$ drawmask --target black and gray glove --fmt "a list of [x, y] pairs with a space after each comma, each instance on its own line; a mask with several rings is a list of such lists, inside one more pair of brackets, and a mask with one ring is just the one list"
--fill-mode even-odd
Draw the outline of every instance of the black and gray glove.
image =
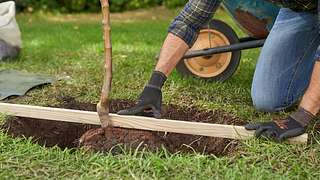
[[297, 111], [286, 118], [287, 119], [261, 123], [250, 123], [246, 125], [245, 124], [245, 129], [250, 130], [255, 130], [255, 136], [258, 137], [264, 137], [272, 139], [281, 142], [286, 139], [291, 137], [295, 137], [304, 134], [309, 123], [313, 120], [315, 116], [309, 112], [304, 109], [300, 107]]
[[137, 115], [141, 116], [154, 117], [160, 119], [161, 117], [162, 94], [161, 89], [163, 85], [167, 78], [166, 77], [163, 73], [158, 71], [154, 71], [149, 82], [146, 86], [138, 99], [137, 103], [134, 107], [127, 109], [119, 111], [117, 114], [122, 115]]
[[150, 117], [161, 118], [161, 111], [162, 97], [162, 93], [160, 89], [148, 86], [146, 86], [140, 96], [137, 103], [134, 107], [128, 109], [122, 110], [121, 110], [116, 114], [123, 115], [132, 115], [145, 116]]

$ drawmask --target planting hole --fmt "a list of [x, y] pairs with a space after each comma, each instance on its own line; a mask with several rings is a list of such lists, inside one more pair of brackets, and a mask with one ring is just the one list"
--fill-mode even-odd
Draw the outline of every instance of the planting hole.
[[[207, 154], [224, 155], [234, 151], [237, 147], [238, 141], [234, 140], [219, 138], [190, 135], [171, 133], [157, 132], [119, 128], [115, 128], [109, 127], [106, 133], [98, 126], [92, 125], [54, 121], [42, 120], [18, 117], [10, 117], [3, 127], [10, 136], [17, 137], [32, 137], [36, 143], [50, 147], [57, 145], [61, 148], [74, 148], [83, 147], [90, 150], [106, 152], [111, 151], [114, 153], [119, 153], [123, 151], [123, 148], [140, 149], [144, 148], [152, 151], [164, 148], [173, 153], [178, 152], [198, 152]], [[236, 118], [225, 112], [219, 110], [203, 111], [195, 107], [178, 107], [174, 105], [163, 106], [163, 118], [170, 119], [197, 122], [237, 125], [244, 125], [245, 123], [242, 119]], [[92, 111], [96, 111], [96, 105], [87, 103], [80, 103], [71, 98], [65, 98], [59, 107], [63, 108], [72, 109]], [[124, 100], [112, 100], [110, 111], [114, 113], [120, 110], [133, 106], [135, 102]]]

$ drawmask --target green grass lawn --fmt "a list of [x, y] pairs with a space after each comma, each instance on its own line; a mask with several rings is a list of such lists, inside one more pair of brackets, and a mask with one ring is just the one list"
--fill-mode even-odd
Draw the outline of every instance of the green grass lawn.
[[[255, 178], [264, 179], [278, 178], [283, 179], [320, 179], [320, 142], [309, 145], [296, 145], [280, 144], [258, 140], [242, 141], [238, 152], [224, 157], [217, 157], [212, 155], [192, 154], [169, 154], [164, 151], [160, 151], [156, 153], [145, 152], [133, 153], [128, 152], [120, 155], [90, 153], [79, 150], [62, 150], [56, 147], [52, 148], [45, 148], [31, 142], [31, 139], [13, 139], [4, 132], [0, 132], [0, 179], [23, 178], [34, 178], [38, 179], [51, 178], [89, 179], [93, 178], [102, 179], [187, 179], [251, 179]], [[96, 14], [76, 14], [72, 15], [44, 14], [20, 14], [17, 18], [22, 31], [24, 45], [22, 54], [18, 61], [0, 64], [0, 69], [15, 69], [28, 72], [49, 74], [66, 79], [49, 86], [34, 90], [24, 97], [11, 100], [12, 102], [39, 105], [54, 105], [59, 103], [59, 97], [68, 96], [75, 97], [78, 101], [96, 103], [98, 102], [102, 80], [102, 70], [103, 48], [100, 16]], [[146, 10], [112, 15], [112, 32], [114, 67], [113, 89], [111, 94], [112, 98], [135, 100], [149, 78], [155, 63], [154, 57], [159, 51], [171, 19], [176, 15], [177, 11], [161, 9]], [[209, 83], [196, 79], [184, 79], [175, 71], [168, 80], [164, 89], [164, 102], [184, 106], [195, 105], [203, 109], [220, 109], [242, 118], [255, 120], [260, 119], [266, 120], [274, 115], [256, 112], [252, 106], [250, 95], [250, 88], [256, 60], [258, 56], [259, 50], [243, 51], [240, 68], [232, 78], [224, 83]], [[231, 24], [239, 34], [244, 35], [226, 14], [219, 12], [217, 17]], [[5, 122], [5, 116], [0, 116], [0, 122]]]

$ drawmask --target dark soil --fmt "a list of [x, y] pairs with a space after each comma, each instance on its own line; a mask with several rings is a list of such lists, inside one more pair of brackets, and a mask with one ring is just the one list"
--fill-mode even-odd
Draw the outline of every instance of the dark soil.
[[[34, 119], [30, 118], [25, 118], [13, 117], [8, 119], [3, 128], [7, 130], [8, 134], [14, 137], [34, 137], [35, 142], [50, 147], [56, 145], [62, 148], [68, 148], [83, 147], [86, 149], [105, 152], [110, 150], [114, 153], [120, 153], [125, 149], [145, 149], [153, 151], [159, 149], [164, 148], [173, 153], [178, 152], [199, 152], [208, 154], [223, 155], [235, 151], [238, 141], [227, 139], [170, 133], [156, 132], [118, 128], [110, 128], [105, 132], [98, 126], [73, 123], [60, 122]], [[163, 106], [163, 118], [188, 121], [193, 121], [210, 123], [244, 125], [246, 123], [242, 120], [234, 117], [222, 111], [202, 111], [195, 107], [178, 107], [173, 105]], [[96, 111], [96, 105], [87, 103], [76, 102], [73, 98], [65, 98], [59, 107], [82, 110]], [[135, 102], [124, 100], [113, 100], [111, 103], [111, 112], [116, 112], [119, 110], [133, 106]]]

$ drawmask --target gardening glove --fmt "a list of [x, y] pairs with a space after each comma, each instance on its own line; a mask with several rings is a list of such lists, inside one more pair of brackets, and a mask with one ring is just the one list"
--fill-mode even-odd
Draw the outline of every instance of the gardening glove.
[[157, 71], [154, 71], [149, 82], [146, 86], [138, 99], [137, 103], [134, 107], [127, 109], [119, 111], [117, 114], [122, 115], [137, 115], [150, 117], [154, 117], [159, 119], [161, 118], [161, 114], [162, 96], [161, 88], [166, 80], [166, 76], [161, 72]]
[[161, 111], [162, 97], [162, 93], [160, 89], [148, 86], [146, 86], [140, 96], [137, 103], [134, 107], [128, 109], [122, 110], [121, 110], [116, 114], [123, 115], [137, 115], [150, 117], [161, 118]]
[[293, 137], [295, 137], [303, 134], [306, 132], [306, 128], [310, 122], [314, 119], [315, 116], [309, 112], [304, 109], [300, 107], [296, 112], [288, 116], [286, 119], [263, 123], [250, 123], [246, 125], [245, 124], [245, 129], [250, 130], [255, 130], [255, 136], [258, 137], [264, 137], [275, 140], [276, 141], [281, 142], [288, 138]]

